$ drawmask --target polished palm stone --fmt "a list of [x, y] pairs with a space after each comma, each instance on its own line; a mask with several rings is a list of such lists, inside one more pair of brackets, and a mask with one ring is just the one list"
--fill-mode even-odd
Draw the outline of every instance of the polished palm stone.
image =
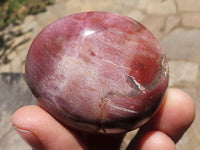
[[26, 65], [26, 80], [28, 85], [38, 100], [40, 106], [42, 107], [64, 125], [75, 129], [95, 133], [117, 133], [132, 130], [142, 125], [154, 114], [161, 104], [164, 98], [164, 94], [168, 84], [168, 64], [164, 53], [158, 41], [144, 26], [132, 19], [115, 13], [99, 12], [84, 12], [65, 17], [53, 23], [47, 27], [36, 37], [31, 46], [27, 56]]

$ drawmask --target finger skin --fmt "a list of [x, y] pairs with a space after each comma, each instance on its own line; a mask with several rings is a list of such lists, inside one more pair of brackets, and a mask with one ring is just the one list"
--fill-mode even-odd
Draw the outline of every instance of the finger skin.
[[[89, 147], [91, 149], [95, 149], [95, 146], [101, 149], [107, 150], [105, 148], [110, 144], [109, 150], [110, 149], [114, 150], [118, 148], [124, 135], [116, 136], [102, 136], [94, 135], [83, 133], [76, 134], [59, 123], [50, 115], [44, 110], [38, 106], [27, 106], [20, 109], [14, 114], [12, 119], [13, 125], [17, 128], [17, 132], [21, 134], [24, 139], [33, 147], [37, 149], [50, 150], [58, 149], [60, 150], [64, 149], [77, 150], [85, 150]], [[138, 134], [134, 140], [130, 144], [129, 148], [139, 146], [140, 149], [143, 148], [142, 150], [146, 147], [157, 146], [161, 148], [162, 142], [158, 143], [154, 145], [150, 144], [157, 138], [158, 139], [162, 137], [166, 143], [163, 143], [163, 145], [167, 144], [173, 148], [174, 144], [170, 139], [171, 137], [175, 143], [181, 137], [185, 131], [190, 125], [194, 119], [195, 113], [195, 109], [194, 104], [191, 98], [185, 93], [177, 89], [169, 89], [167, 93], [167, 97], [162, 107], [152, 119], [144, 126], [140, 130]], [[29, 131], [24, 133], [20, 133], [22, 130]], [[82, 142], [89, 146], [87, 148]]]
[[[150, 149], [156, 150], [159, 146], [158, 150], [159, 149], [165, 150], [168, 144], [168, 148], [175, 149], [175, 144], [182, 136], [186, 130], [187, 130], [194, 120], [195, 116], [195, 106], [193, 101], [189, 95], [182, 91], [178, 89], [174, 89], [170, 88], [172, 89], [168, 89], [167, 94], [165, 101], [158, 112], [155, 115], [149, 122], [142, 127], [140, 129], [136, 136], [130, 143], [127, 149], [128, 150], [152, 150]], [[160, 143], [155, 144], [156, 140], [156, 139], [160, 141]], [[159, 139], [163, 139], [164, 140], [159, 140]]]
[[176, 150], [176, 148], [175, 144], [167, 135], [162, 132], [156, 131], [152, 131], [150, 132], [149, 132], [143, 136], [143, 140], [141, 141], [139, 149], [142, 150]]
[[142, 130], [148, 129], [149, 130], [156, 130], [161, 131], [168, 135], [175, 143], [181, 138], [184, 133], [190, 126], [194, 120], [195, 116], [195, 105], [191, 97], [187, 94], [181, 90], [173, 88], [171, 88], [167, 90], [167, 96], [163, 105], [159, 111], [157, 113], [146, 125], [142, 127]]
[[140, 134], [138, 134], [133, 142], [128, 146], [127, 150], [176, 150], [176, 148], [175, 144], [167, 135], [162, 132], [158, 131], [151, 131], [146, 133]]
[[[17, 131], [28, 144], [34, 148], [38, 150], [91, 150], [95, 149], [96, 150], [118, 150], [125, 134], [111, 135], [101, 135], [89, 134], [68, 129], [64, 127], [58, 122], [49, 114], [39, 106], [33, 106], [26, 106], [21, 108], [14, 113], [12, 120], [13, 124]], [[23, 133], [20, 131], [25, 131]]]
[[[84, 150], [86, 149], [75, 134], [65, 128], [44, 110], [38, 106], [32, 105], [30, 106], [26, 106], [21, 108], [17, 111], [14, 114], [12, 118], [13, 126], [20, 130], [24, 131], [31, 132], [33, 136], [26, 134], [25, 137], [22, 134], [21, 136], [26, 139], [27, 143], [31, 145], [33, 147], [37, 149], [48, 150], [58, 150], [56, 149], [63, 150]], [[34, 139], [34, 135], [35, 137], [37, 139]], [[39, 141], [40, 142], [35, 142], [35, 141]], [[20, 134], [22, 133], [17, 132]], [[40, 145], [37, 144], [40, 143]]]

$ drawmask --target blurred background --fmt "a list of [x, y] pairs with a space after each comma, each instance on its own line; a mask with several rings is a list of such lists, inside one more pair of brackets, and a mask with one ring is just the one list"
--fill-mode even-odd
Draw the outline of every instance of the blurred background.
[[[75, 13], [86, 11], [106, 11], [118, 13], [131, 17], [140, 22], [144, 25], [157, 37], [166, 53], [169, 62], [170, 70], [170, 77], [169, 86], [179, 88], [190, 94], [196, 105], [196, 117], [195, 121], [177, 145], [177, 150], [200, 150], [200, 79], [200, 72], [199, 68], [200, 62], [200, 0], [0, 0], [0, 150], [13, 150], [17, 149], [24, 150], [32, 150], [17, 134], [12, 127], [11, 120], [12, 114], [19, 108], [25, 105], [36, 104], [36, 101], [27, 87], [24, 81], [24, 64], [27, 53], [31, 43], [36, 35], [46, 26], [59, 18]], [[132, 133], [129, 133], [122, 147], [127, 145]]]

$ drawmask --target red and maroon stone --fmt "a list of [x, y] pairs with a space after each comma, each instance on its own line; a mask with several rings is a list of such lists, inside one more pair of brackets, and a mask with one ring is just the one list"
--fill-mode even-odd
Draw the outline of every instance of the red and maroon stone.
[[143, 26], [131, 18], [112, 13], [102, 12], [86, 12], [68, 16], [57, 21], [47, 27], [36, 37], [31, 46], [27, 56], [26, 65], [26, 81], [31, 90], [38, 100], [40, 106], [42, 107], [64, 125], [79, 130], [95, 133], [116, 133], [128, 131], [137, 128], [146, 122], [157, 110], [163, 101], [165, 91], [168, 85], [168, 64], [164, 53], [157, 39]]

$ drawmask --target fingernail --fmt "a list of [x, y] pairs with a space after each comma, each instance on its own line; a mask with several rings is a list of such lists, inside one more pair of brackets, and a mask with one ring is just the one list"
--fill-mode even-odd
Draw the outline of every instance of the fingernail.
[[42, 144], [41, 143], [35, 135], [35, 134], [30, 131], [21, 129], [16, 127], [14, 127], [18, 134], [22, 137], [24, 141], [30, 145], [33, 149], [38, 149], [36, 150], [42, 149]]

